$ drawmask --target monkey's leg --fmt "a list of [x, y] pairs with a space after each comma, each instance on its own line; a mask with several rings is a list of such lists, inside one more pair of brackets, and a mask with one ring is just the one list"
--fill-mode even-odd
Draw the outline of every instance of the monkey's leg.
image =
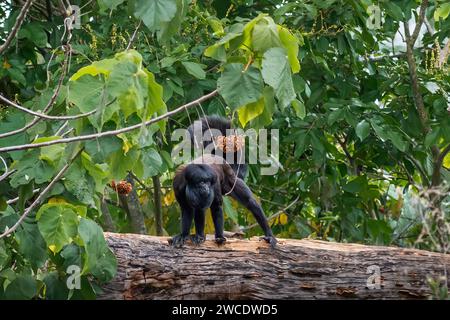
[[223, 244], [226, 240], [226, 239], [223, 234], [224, 228], [224, 220], [222, 207], [219, 203], [214, 204], [214, 202], [211, 208], [212, 217], [215, 229], [215, 242], [219, 244]]
[[205, 210], [200, 210], [196, 209], [194, 213], [194, 218], [195, 228], [196, 234], [190, 238], [192, 239], [191, 240], [194, 244], [199, 245], [205, 241], [204, 229], [205, 225]]
[[253, 195], [250, 189], [241, 178], [237, 178], [235, 186], [230, 196], [234, 198], [251, 212], [262, 229], [265, 235], [263, 239], [274, 247], [277, 241], [273, 234], [271, 229], [265, 216], [262, 208], [256, 200]]
[[187, 239], [189, 239], [190, 228], [191, 228], [193, 216], [193, 210], [189, 208], [184, 208], [182, 204], [182, 206], [181, 234], [178, 235], [169, 240], [169, 244], [170, 244], [175, 247], [182, 247]]

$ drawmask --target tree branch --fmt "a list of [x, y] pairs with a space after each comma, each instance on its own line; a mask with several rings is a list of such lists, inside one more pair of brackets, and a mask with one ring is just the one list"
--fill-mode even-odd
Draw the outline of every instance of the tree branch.
[[[424, 21], [426, 10], [428, 6], [429, 2], [429, 0], [423, 0], [420, 7], [420, 11], [418, 17], [415, 28], [411, 37], [410, 40], [412, 47], [413, 47], [419, 35], [420, 30]], [[409, 33], [409, 28], [407, 28], [408, 30]]]
[[1, 45], [0, 46], [0, 54], [2, 54], [9, 46], [19, 30], [25, 18], [28, 11], [32, 4], [33, 0], [27, 0], [27, 1], [22, 8], [12, 29], [5, 42]]
[[58, 144], [70, 143], [80, 141], [92, 140], [95, 139], [108, 136], [114, 136], [123, 133], [127, 132], [155, 123], [196, 105], [213, 97], [217, 95], [218, 91], [216, 89], [210, 93], [203, 96], [193, 101], [183, 105], [177, 108], [162, 115], [149, 120], [143, 123], [141, 123], [127, 127], [115, 130], [102, 132], [95, 134], [91, 134], [67, 138], [60, 139], [39, 143], [32, 143], [28, 144], [5, 147], [0, 149], [0, 153], [7, 152], [37, 148]]
[[34, 201], [24, 212], [17, 222], [10, 228], [6, 230], [0, 235], [0, 239], [14, 232], [24, 220], [33, 209], [42, 201], [44, 197], [50, 190], [60, 179], [64, 174], [76, 158], [80, 155], [84, 148], [81, 148], [63, 167], [53, 179], [38, 196]]
[[27, 113], [43, 119], [50, 120], [73, 120], [89, 116], [93, 114], [98, 110], [96, 109], [95, 109], [89, 112], [72, 116], [51, 116], [40, 112], [36, 112], [19, 105], [8, 99], [2, 95], [0, 93], [0, 100], [1, 100], [13, 107], [17, 109]]

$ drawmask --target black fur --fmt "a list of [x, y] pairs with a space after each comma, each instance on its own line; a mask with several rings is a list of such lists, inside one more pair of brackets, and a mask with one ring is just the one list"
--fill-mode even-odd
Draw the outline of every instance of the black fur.
[[[200, 119], [201, 122], [202, 134], [210, 128], [218, 130], [222, 133], [223, 137], [227, 135], [227, 130], [230, 130], [232, 128], [230, 120], [226, 118], [215, 115], [207, 116]], [[248, 165], [244, 163], [239, 164], [238, 159], [238, 153], [234, 151], [234, 155], [232, 157], [234, 160], [230, 165], [233, 169], [239, 178], [245, 179], [248, 171]], [[194, 124], [191, 124], [188, 128], [192, 144], [195, 146], [194, 128]], [[204, 141], [203, 146], [205, 148], [213, 142]], [[224, 158], [226, 158], [228, 154], [223, 154]], [[215, 152], [212, 153], [215, 154]]]
[[[248, 169], [244, 163], [238, 171], [236, 166], [230, 165], [223, 158], [212, 155], [204, 155], [201, 160], [197, 159], [185, 166], [181, 166], [177, 171], [174, 178], [173, 185], [175, 196], [181, 208], [181, 234], [174, 237], [169, 241], [174, 247], [181, 247], [189, 237], [196, 245], [205, 241], [204, 229], [206, 209], [210, 207], [215, 229], [215, 241], [220, 244], [226, 240], [223, 234], [223, 223], [222, 196], [228, 194], [248, 209], [252, 213], [265, 234], [264, 239], [274, 247], [277, 242], [271, 230], [262, 208], [253, 195], [249, 187], [245, 184], [243, 177]], [[218, 129], [226, 136], [226, 129], [231, 129], [231, 121], [213, 115], [212, 117], [202, 118], [202, 130], [208, 130], [207, 120], [211, 129]], [[195, 236], [190, 236], [189, 234], [193, 219], [195, 224]], [[189, 129], [193, 143], [193, 125]]]

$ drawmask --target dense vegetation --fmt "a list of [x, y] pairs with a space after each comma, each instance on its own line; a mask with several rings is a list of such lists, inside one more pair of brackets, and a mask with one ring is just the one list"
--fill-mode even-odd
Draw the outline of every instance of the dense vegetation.
[[[448, 253], [450, 240], [448, 184], [450, 180], [450, 79], [448, 61], [450, 50], [450, 4], [445, 0], [316, 0], [296, 1], [274, 0], [74, 0], [81, 10], [80, 27], [73, 28], [67, 1], [45, 0], [11, 0], [0, 3], [0, 211], [0, 288], [0, 298], [94, 298], [100, 287], [114, 276], [117, 262], [104, 241], [103, 230], [171, 236], [179, 231], [179, 209], [170, 186], [175, 167], [171, 153], [177, 142], [170, 139], [174, 128], [185, 128], [204, 113], [230, 116], [239, 127], [280, 129], [279, 159], [265, 159], [280, 168], [275, 176], [260, 175], [260, 165], [252, 165], [246, 180], [264, 207], [276, 236], [416, 247]], [[224, 205], [227, 230], [239, 231], [242, 225], [247, 236], [260, 234], [250, 214], [228, 198]], [[72, 265], [81, 267], [81, 290], [69, 289], [66, 284]], [[166, 113], [197, 99], [195, 103], [166, 117]], [[213, 231], [212, 222], [207, 220], [207, 232]]]

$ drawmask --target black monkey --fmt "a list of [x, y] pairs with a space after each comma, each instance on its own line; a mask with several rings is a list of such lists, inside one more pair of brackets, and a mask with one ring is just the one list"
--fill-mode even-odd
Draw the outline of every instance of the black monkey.
[[[213, 130], [215, 129], [220, 131], [223, 136], [226, 136], [228, 132], [232, 131], [231, 128], [231, 121], [225, 118], [215, 115], [207, 116], [199, 119], [201, 127], [201, 133], [202, 135], [210, 129]], [[235, 160], [229, 164], [233, 169], [239, 178], [244, 179], [247, 173], [248, 169], [247, 164], [243, 163], [239, 163], [239, 156], [238, 152], [234, 152], [231, 158]], [[190, 135], [191, 141], [194, 146], [196, 145], [194, 130], [194, 124], [191, 124], [187, 129]], [[213, 141], [203, 141], [203, 147], [206, 148]], [[223, 154], [226, 160], [227, 154]]]
[[[250, 210], [266, 235], [262, 238], [274, 247], [277, 242], [269, 226], [261, 206], [257, 202], [248, 186], [236, 173], [236, 169], [226, 162], [224, 158], [214, 155], [205, 155], [186, 165], [180, 166], [176, 172], [173, 184], [175, 196], [180, 205], [182, 213], [181, 234], [172, 238], [170, 242], [173, 246], [180, 247], [189, 237], [196, 245], [205, 241], [204, 229], [206, 208], [211, 208], [212, 217], [215, 229], [215, 241], [220, 244], [226, 240], [223, 235], [223, 222], [222, 195], [229, 195]], [[215, 128], [226, 134], [225, 130], [231, 127], [230, 122], [226, 119], [215, 117], [202, 118], [202, 123], [208, 122], [209, 126], [206, 130]], [[194, 219], [196, 234], [190, 238], [189, 234], [193, 218]], [[246, 173], [246, 164], [241, 164], [244, 168]]]

